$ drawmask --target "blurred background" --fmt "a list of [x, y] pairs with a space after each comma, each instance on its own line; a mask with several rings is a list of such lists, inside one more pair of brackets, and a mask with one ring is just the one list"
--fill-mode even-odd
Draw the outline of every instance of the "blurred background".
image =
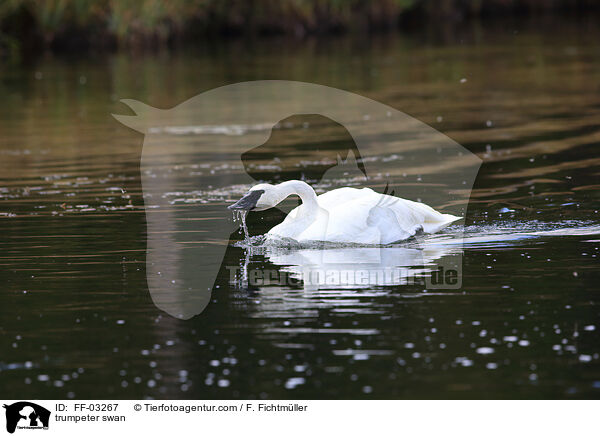
[[194, 1], [178, 0], [3, 0], [0, 4], [0, 53], [13, 56], [48, 49], [59, 51], [78, 51], [114, 49], [118, 47], [139, 48], [174, 46], [187, 43], [211, 44], [215, 38], [284, 35], [299, 39], [315, 35], [336, 35], [348, 33], [376, 33], [427, 29], [435, 33], [443, 32], [455, 26], [478, 20], [482, 21], [535, 19], [542, 20], [554, 17], [559, 21], [585, 16], [600, 9], [600, 5], [592, 0], [361, 0], [198, 0]]

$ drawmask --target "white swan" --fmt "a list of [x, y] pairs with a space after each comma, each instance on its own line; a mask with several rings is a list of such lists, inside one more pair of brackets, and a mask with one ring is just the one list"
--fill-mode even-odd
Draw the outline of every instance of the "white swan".
[[439, 213], [427, 205], [376, 192], [369, 188], [358, 189], [346, 187], [333, 190], [318, 196], [309, 184], [296, 180], [290, 180], [277, 185], [259, 184], [252, 187], [247, 194], [234, 204], [229, 206], [230, 210], [251, 211], [259, 211], [274, 207], [290, 195], [298, 195], [303, 203], [291, 211], [282, 223], [274, 227], [267, 233], [267, 237], [276, 238], [290, 238], [301, 243], [318, 241], [323, 242], [361, 244], [388, 244], [407, 239], [420, 230], [433, 234], [461, 217]]

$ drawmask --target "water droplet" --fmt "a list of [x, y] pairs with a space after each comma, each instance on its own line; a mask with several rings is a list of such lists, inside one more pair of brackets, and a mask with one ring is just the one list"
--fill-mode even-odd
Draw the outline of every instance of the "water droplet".
[[293, 389], [300, 385], [304, 384], [305, 382], [305, 378], [301, 377], [292, 377], [286, 381], [285, 386], [286, 389]]

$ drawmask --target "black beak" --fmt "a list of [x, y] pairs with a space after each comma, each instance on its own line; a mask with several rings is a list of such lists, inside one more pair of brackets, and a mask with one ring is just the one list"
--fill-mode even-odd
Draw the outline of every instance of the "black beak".
[[264, 190], [254, 190], [249, 192], [235, 203], [229, 206], [228, 205], [228, 209], [233, 210], [245, 210], [249, 211], [255, 208], [258, 201], [261, 196], [264, 192]]

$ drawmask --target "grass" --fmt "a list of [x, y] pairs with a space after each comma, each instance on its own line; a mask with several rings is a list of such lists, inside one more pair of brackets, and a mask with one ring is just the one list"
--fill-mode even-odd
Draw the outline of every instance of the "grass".
[[289, 34], [300, 37], [309, 34], [353, 31], [360, 32], [396, 28], [404, 15], [412, 14], [412, 20], [444, 19], [460, 19], [470, 15], [501, 12], [516, 14], [539, 13], [548, 11], [583, 10], [598, 5], [591, 0], [351, 0], [0, 0], [0, 53], [39, 48], [84, 48], [125, 45], [132, 46], [165, 44], [178, 39], [191, 39], [201, 33], [224, 34]]

